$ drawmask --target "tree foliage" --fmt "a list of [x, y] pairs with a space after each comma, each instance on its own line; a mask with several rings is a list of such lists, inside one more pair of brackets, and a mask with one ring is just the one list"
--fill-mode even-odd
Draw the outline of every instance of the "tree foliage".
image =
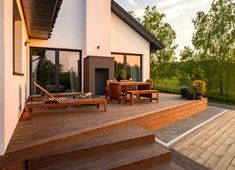
[[208, 85], [208, 90], [213, 89], [219, 89], [219, 93], [221, 96], [226, 95], [226, 100], [228, 100], [228, 95], [232, 87], [235, 82], [235, 4], [234, 0], [213, 0], [211, 7], [208, 13], [202, 12], [198, 12], [196, 18], [192, 21], [194, 25], [196, 31], [192, 39], [192, 43], [194, 48], [185, 47], [183, 51], [180, 53], [182, 61], [191, 61], [195, 62], [203, 68]]
[[137, 19], [141, 24], [158, 38], [165, 46], [165, 48], [156, 52], [151, 54], [151, 61], [150, 74], [152, 79], [156, 79], [156, 78], [160, 79], [164, 79], [168, 78], [173, 75], [176, 73], [172, 71], [169, 62], [174, 61], [175, 57], [175, 50], [177, 47], [176, 43], [175, 45], [176, 34], [175, 32], [170, 25], [170, 24], [163, 21], [165, 14], [161, 13], [156, 10], [156, 6], [152, 7], [146, 6], [143, 18], [137, 18]]

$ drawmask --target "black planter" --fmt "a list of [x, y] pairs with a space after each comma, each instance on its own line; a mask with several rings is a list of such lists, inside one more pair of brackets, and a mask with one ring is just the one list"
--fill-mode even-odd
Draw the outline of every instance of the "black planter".
[[180, 89], [181, 97], [183, 98], [187, 98], [187, 95], [189, 87], [187, 86], [181, 86]]
[[202, 99], [203, 97], [202, 93], [197, 93], [195, 96], [196, 99]]
[[188, 93], [187, 96], [188, 100], [195, 100], [195, 94], [193, 93]]

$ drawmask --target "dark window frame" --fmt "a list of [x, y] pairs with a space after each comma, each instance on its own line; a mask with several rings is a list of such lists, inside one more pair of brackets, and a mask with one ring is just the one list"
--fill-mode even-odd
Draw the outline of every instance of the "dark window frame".
[[113, 53], [113, 55], [117, 54], [115, 55], [123, 55], [124, 57], [124, 62], [123, 60], [124, 64], [124, 68], [126, 73], [127, 71], [127, 56], [129, 55], [133, 55], [140, 56], [140, 71], [141, 69], [140, 74], [140, 81], [144, 80], [143, 79], [142, 77], [143, 73], [143, 54], [131, 53], [126, 53], [122, 52], [124, 53], [120, 52], [111, 52], [111, 56]]
[[[52, 50], [56, 51], [55, 52], [55, 59], [56, 69], [55, 76], [56, 90], [58, 90], [59, 79], [58, 72], [59, 66], [58, 68], [59, 64], [59, 53], [60, 51], [75, 52], [79, 52], [79, 60], [81, 61], [80, 64], [80, 69], [79, 69], [81, 76], [82, 74], [82, 50], [78, 49], [74, 49], [60, 48], [43, 47], [40, 47], [30, 46], [30, 58], [29, 62], [30, 68], [29, 67], [30, 75], [29, 79], [30, 81], [30, 94], [32, 94], [32, 51], [35, 49]], [[79, 84], [80, 82], [80, 87], [79, 91], [81, 91], [82, 82], [82, 78], [80, 75]]]

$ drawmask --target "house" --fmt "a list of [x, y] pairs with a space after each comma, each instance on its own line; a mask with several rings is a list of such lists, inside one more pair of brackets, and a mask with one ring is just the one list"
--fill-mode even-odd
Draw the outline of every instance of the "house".
[[149, 69], [150, 53], [165, 47], [161, 42], [129, 15], [123, 8], [113, 1], [109, 0], [37, 0], [0, 0], [0, 104], [0, 156], [4, 154], [24, 108], [25, 101], [30, 94], [38, 93], [31, 83], [35, 81], [39, 82], [52, 92], [89, 91], [97, 95], [102, 95], [104, 91], [104, 84], [107, 79], [113, 79], [117, 77], [120, 70], [123, 69], [127, 72], [126, 78], [131, 78], [136, 81], [144, 81], [149, 78]]

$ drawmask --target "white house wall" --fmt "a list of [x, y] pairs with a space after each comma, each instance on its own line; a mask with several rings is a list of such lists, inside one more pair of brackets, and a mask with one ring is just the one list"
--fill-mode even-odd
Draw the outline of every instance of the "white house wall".
[[[62, 4], [56, 20], [55, 26], [53, 30], [51, 38], [47, 40], [34, 39], [30, 39], [30, 46], [33, 47], [37, 47], [58, 48], [69, 49], [82, 50], [82, 56], [84, 57], [86, 56], [85, 45], [85, 37], [86, 39], [85, 30], [85, 0], [64, 0]], [[82, 69], [81, 75], [82, 81], [83, 79], [83, 71]], [[83, 60], [81, 63], [83, 69]], [[82, 84], [82, 91], [83, 89], [83, 82]]]
[[64, 0], [62, 4], [56, 20], [55, 26], [53, 30], [51, 38], [47, 40], [34, 39], [30, 39], [30, 46], [37, 47], [46, 47], [57, 48], [78, 49], [82, 49], [83, 47], [83, 41], [85, 37], [84, 32], [84, 22], [85, 18], [84, 13], [84, 0]]
[[86, 6], [85, 4], [86, 14], [86, 56], [109, 56], [111, 55], [110, 46], [111, 36], [110, 38], [111, 32], [111, 0], [86, 0]]
[[4, 28], [3, 30], [4, 24], [4, 1], [2, 0], [0, 0], [0, 26], [1, 24], [0, 31], [0, 155], [3, 155], [5, 149], [4, 148], [4, 82], [3, 84], [4, 76], [4, 42]]
[[3, 77], [3, 86], [1, 85], [4, 89], [4, 95], [3, 107], [4, 121], [0, 123], [4, 125], [4, 130], [1, 137], [4, 141], [3, 148], [3, 152], [1, 147], [1, 154], [5, 151], [12, 135], [14, 131], [25, 103], [25, 99], [27, 98], [28, 93], [27, 74], [28, 74], [27, 70], [28, 58], [27, 59], [28, 48], [23, 45], [27, 38], [27, 35], [24, 24], [22, 24], [22, 70], [23, 76], [13, 75], [13, 17], [13, 0], [4, 0], [4, 17], [3, 21], [4, 37], [3, 39], [4, 45], [0, 45], [1, 49], [3, 47], [4, 54], [3, 65], [1, 73], [4, 73]]
[[144, 81], [149, 78], [150, 70], [149, 71], [150, 51], [150, 45], [148, 41], [147, 41], [130, 27], [118, 17], [114, 14], [112, 12], [111, 27], [111, 52], [130, 53], [138, 54], [142, 54], [143, 55], [142, 60], [142, 80], [144, 80]]

